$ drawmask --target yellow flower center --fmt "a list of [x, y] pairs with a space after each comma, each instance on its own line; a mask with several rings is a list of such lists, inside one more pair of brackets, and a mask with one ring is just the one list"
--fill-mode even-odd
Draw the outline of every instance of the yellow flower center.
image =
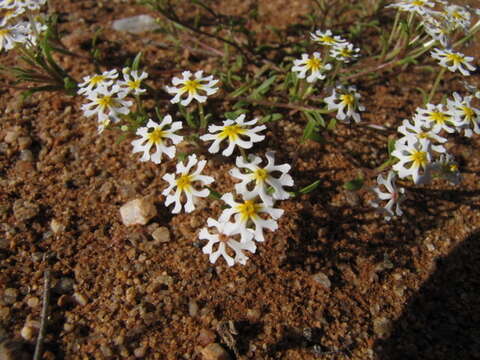
[[328, 44], [332, 44], [336, 42], [335, 41], [331, 36], [325, 35], [320, 38], [320, 41]]
[[0, 38], [2, 38], [9, 34], [10, 33], [10, 29], [1, 29], [0, 32]]
[[457, 172], [458, 170], [458, 166], [455, 164], [451, 164], [449, 167], [449, 171], [452, 172]]
[[465, 116], [468, 120], [473, 120], [475, 113], [473, 109], [469, 107], [465, 106], [462, 106], [462, 111], [464, 112]]
[[425, 138], [428, 139], [431, 137], [429, 133], [427, 132], [421, 132], [417, 134], [417, 136], [418, 138], [425, 139]]
[[231, 125], [225, 126], [221, 132], [218, 135], [219, 138], [223, 139], [228, 137], [230, 141], [234, 141], [238, 139], [239, 135], [244, 134], [245, 132], [245, 128], [244, 130], [241, 126], [234, 124], [236, 125]]
[[202, 86], [198, 80], [187, 80], [182, 88], [182, 89], [184, 92], [188, 92], [190, 94], [194, 94], [198, 91], [197, 90], [201, 88], [201, 86]]
[[349, 94], [342, 94], [344, 95], [340, 95], [340, 99], [342, 103], [346, 105], [351, 106], [353, 105], [355, 101], [355, 97], [353, 95]]
[[103, 81], [104, 81], [106, 77], [103, 75], [95, 75], [90, 79], [89, 83], [93, 85], [97, 85]]
[[132, 89], [138, 89], [140, 86], [140, 82], [141, 84], [140, 80], [137, 80], [133, 81], [128, 81], [128, 87], [130, 87]]
[[115, 99], [110, 96], [103, 96], [103, 97], [98, 99], [97, 101], [98, 105], [99, 105], [103, 108], [107, 107], [111, 107], [116, 103]]
[[463, 20], [464, 18], [464, 17], [461, 13], [457, 11], [453, 11], [451, 14], [454, 18]]
[[446, 122], [449, 118], [447, 115], [441, 112], [437, 111], [433, 111], [432, 113], [431, 111], [429, 118], [430, 120], [436, 122], [434, 123], [440, 124], [442, 125], [446, 123]]
[[254, 171], [253, 176], [256, 181], [256, 183], [260, 183], [264, 182], [267, 178], [268, 176], [268, 172], [264, 169], [256, 169], [258, 170]]
[[237, 210], [241, 215], [241, 219], [242, 221], [246, 221], [249, 219], [255, 218], [257, 215], [261, 207], [261, 205], [255, 203], [254, 201], [250, 200], [246, 200], [244, 203], [237, 206]]
[[410, 4], [417, 6], [424, 6], [425, 2], [426, 1], [420, 0], [415, 0]]
[[162, 142], [164, 137], [165, 137], [165, 130], [164, 132], [161, 128], [157, 128], [147, 135], [148, 141], [155, 144], [158, 144]]
[[352, 50], [348, 48], [342, 48], [339, 53], [340, 53], [341, 56], [346, 57], [350, 57], [352, 54]]
[[411, 153], [410, 159], [413, 161], [413, 166], [416, 167], [425, 167], [425, 166], [427, 163], [427, 153], [423, 151], [415, 150]]
[[454, 53], [450, 53], [452, 54], [447, 54], [446, 56], [449, 61], [453, 62], [454, 65], [456, 65], [460, 64], [464, 62], [464, 57], [461, 55]]
[[191, 175], [185, 174], [184, 174], [180, 176], [176, 181], [177, 188], [181, 191], [188, 191], [191, 186]]
[[307, 68], [313, 72], [318, 71], [322, 66], [321, 60], [317, 58], [313, 57], [309, 59], [308, 59], [306, 64]]

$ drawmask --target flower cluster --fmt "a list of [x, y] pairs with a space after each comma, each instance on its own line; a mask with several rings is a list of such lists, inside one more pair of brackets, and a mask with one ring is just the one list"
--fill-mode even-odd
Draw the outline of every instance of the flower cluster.
[[[226, 260], [227, 264], [231, 266], [237, 263], [245, 264], [247, 258], [244, 249], [254, 253], [256, 249], [255, 241], [261, 242], [265, 241], [264, 230], [275, 231], [278, 227], [277, 221], [283, 214], [283, 210], [273, 207], [276, 200], [283, 200], [290, 197], [289, 193], [283, 188], [287, 186], [293, 186], [293, 180], [289, 174], [290, 164], [275, 165], [274, 152], [266, 152], [267, 164], [261, 167], [262, 160], [259, 156], [250, 155], [247, 160], [241, 156], [236, 157], [236, 167], [230, 171], [230, 175], [240, 181], [235, 187], [235, 193], [226, 193], [220, 198], [229, 206], [222, 213], [218, 220], [209, 218], [207, 224], [209, 228], [203, 228], [199, 234], [199, 239], [208, 240], [207, 244], [203, 249], [204, 254], [209, 254], [210, 260], [213, 264], [221, 256]], [[207, 229], [212, 227], [213, 233]], [[236, 257], [231, 257], [233, 252]], [[213, 245], [217, 245], [215, 251]]]
[[39, 21], [40, 16], [34, 17], [35, 13], [44, 5], [46, 4], [46, 0], [25, 0], [21, 1], [5, 0], [0, 0], [0, 11], [1, 15], [0, 24], [0, 51], [7, 51], [12, 49], [21, 44], [29, 47], [37, 43], [38, 35], [45, 31], [47, 27]]
[[[84, 77], [82, 82], [77, 86], [79, 87], [78, 94], [84, 96], [88, 102], [81, 107], [86, 117], [96, 116], [98, 123], [98, 130], [100, 133], [112, 123], [119, 123], [123, 117], [130, 113], [133, 102], [127, 99], [129, 95], [134, 96], [138, 96], [146, 92], [142, 87], [142, 81], [148, 77], [148, 73], [142, 72], [140, 73], [127, 67], [122, 70], [123, 79], [118, 79], [119, 74], [117, 70], [106, 71], [100, 74], [91, 75]], [[140, 133], [144, 133], [139, 129]]]
[[[371, 203], [386, 214], [386, 218], [401, 214], [399, 207], [400, 196], [396, 193], [394, 181], [397, 175], [400, 179], [411, 178], [415, 184], [426, 184], [436, 177], [442, 178], [456, 185], [460, 183], [461, 178], [458, 166], [453, 156], [447, 152], [445, 145], [447, 141], [446, 135], [456, 132], [470, 138], [474, 134], [480, 134], [480, 109], [475, 106], [473, 96], [469, 95], [463, 97], [458, 93], [454, 93], [452, 98], [447, 99], [445, 104], [434, 104], [428, 103], [425, 107], [417, 108], [413, 118], [404, 120], [397, 130], [402, 135], [396, 142], [391, 155], [398, 160], [394, 165], [386, 180], [378, 178], [379, 185], [384, 185], [392, 196], [388, 197], [380, 192], [377, 187], [373, 189], [380, 201], [390, 199], [386, 207], [380, 208], [378, 200]], [[397, 203], [395, 213], [391, 208]]]
[[326, 73], [332, 69], [332, 65], [329, 61], [336, 61], [340, 63], [349, 63], [359, 56], [359, 48], [354, 47], [354, 45], [341, 37], [333, 34], [330, 30], [324, 31], [317, 30], [315, 33], [311, 33], [311, 40], [316, 44], [323, 46], [325, 50], [324, 56], [319, 52], [315, 52], [311, 55], [304, 53], [300, 59], [295, 59], [293, 63], [292, 71], [297, 73], [298, 78], [305, 79], [309, 83], [313, 83], [319, 80], [325, 79]]

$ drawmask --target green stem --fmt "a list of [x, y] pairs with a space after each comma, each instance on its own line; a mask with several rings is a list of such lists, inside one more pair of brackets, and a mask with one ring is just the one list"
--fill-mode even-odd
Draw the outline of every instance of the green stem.
[[203, 130], [207, 128], [207, 121], [205, 117], [203, 104], [202, 103], [198, 103], [198, 108], [200, 123], [200, 129]]
[[436, 78], [429, 95], [426, 101], [426, 103], [430, 103], [431, 100], [435, 94], [436, 91], [441, 80], [442, 79], [446, 69], [442, 67]]

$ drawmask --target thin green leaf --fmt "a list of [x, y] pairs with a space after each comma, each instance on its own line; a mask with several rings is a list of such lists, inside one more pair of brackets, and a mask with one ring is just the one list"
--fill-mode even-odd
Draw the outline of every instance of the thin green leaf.
[[139, 70], [140, 63], [142, 55], [142, 52], [139, 52], [136, 56], [134, 60], [133, 61], [132, 66], [132, 70], [137, 71]]
[[298, 191], [299, 194], [306, 194], [311, 192], [317, 188], [320, 184], [321, 180], [318, 180], [303, 188]]

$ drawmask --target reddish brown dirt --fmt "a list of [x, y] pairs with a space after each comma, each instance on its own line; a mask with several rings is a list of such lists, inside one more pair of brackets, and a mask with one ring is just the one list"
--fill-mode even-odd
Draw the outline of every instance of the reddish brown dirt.
[[[300, 144], [303, 122], [297, 113], [269, 126], [266, 140], [256, 150], [274, 149], [282, 161], [295, 162], [292, 174], [299, 189], [320, 178], [321, 184], [317, 191], [280, 203], [285, 212], [275, 233], [269, 233], [245, 266], [227, 267], [222, 261], [212, 267], [195, 236], [208, 217], [220, 215], [221, 202], [208, 200], [192, 215], [172, 215], [163, 205], [163, 174], [174, 169], [174, 160], [157, 165], [139, 162], [128, 141], [117, 143], [117, 134], [109, 130], [98, 136], [95, 122], [82, 116], [81, 98], [54, 94], [35, 95], [23, 103], [19, 101], [19, 91], [2, 86], [0, 109], [4, 109], [0, 125], [0, 337], [19, 337], [23, 324], [40, 319], [45, 253], [51, 253], [52, 285], [51, 315], [45, 343], [46, 359], [201, 359], [200, 350], [211, 341], [219, 342], [235, 359], [392, 359], [405, 351], [409, 358], [444, 358], [441, 354], [455, 354], [458, 345], [463, 359], [480, 358], [478, 339], [472, 323], [478, 323], [479, 304], [469, 288], [478, 285], [478, 269], [480, 188], [477, 175], [480, 171], [479, 138], [452, 137], [452, 151], [458, 159], [465, 180], [457, 188], [438, 181], [423, 187], [413, 187], [410, 182], [403, 182], [410, 194], [404, 205], [405, 217], [387, 223], [368, 206], [367, 198], [343, 190], [343, 182], [354, 178], [360, 169], [374, 168], [386, 160], [386, 141], [403, 119], [409, 117], [422, 100], [416, 88], [432, 82], [432, 75], [418, 67], [401, 73], [391, 73], [357, 83], [367, 108], [363, 123], [380, 124], [390, 130], [381, 133], [363, 125], [339, 126], [325, 146], [311, 142]], [[149, 12], [125, 2], [87, 1], [52, 1], [69, 23], [62, 24], [68, 48], [87, 56], [84, 47], [98, 26], [105, 26], [103, 49], [111, 69], [143, 50], [152, 84], [158, 88], [168, 82], [174, 72], [191, 65], [190, 51], [159, 48], [163, 35], [132, 36], [110, 31], [110, 20]], [[119, 209], [126, 201], [145, 195], [153, 195], [159, 214], [146, 226], [125, 227], [120, 220]], [[281, 10], [262, 2], [257, 22], [279, 26], [293, 25], [306, 10], [303, 2], [271, 1]], [[215, 157], [208, 162], [207, 173], [215, 178], [217, 191], [231, 191], [233, 183], [226, 173], [232, 166], [231, 160]], [[437, 312], [429, 308], [430, 294], [452, 304], [463, 304], [464, 316], [436, 317]], [[85, 58], [62, 58], [62, 63], [78, 79], [94, 70]], [[150, 235], [157, 226], [165, 226], [171, 231], [171, 242], [155, 243]], [[446, 341], [457, 328], [472, 329], [469, 340], [452, 343]], [[447, 331], [438, 338], [421, 311], [430, 314]], [[425, 348], [434, 347], [428, 336], [444, 345], [424, 355], [414, 334], [425, 338]], [[461, 86], [451, 76], [442, 85], [438, 98]], [[194, 68], [214, 69], [216, 59], [202, 59]], [[328, 288], [315, 281], [318, 272], [327, 276], [332, 284]], [[54, 219], [66, 229], [53, 234], [50, 223]], [[19, 139], [7, 144], [4, 137], [10, 132], [18, 132]], [[162, 102], [165, 112], [176, 109]], [[410, 326], [414, 329], [406, 336], [401, 332]], [[227, 0], [218, 6], [229, 9]], [[438, 301], [438, 314], [445, 310]]]

